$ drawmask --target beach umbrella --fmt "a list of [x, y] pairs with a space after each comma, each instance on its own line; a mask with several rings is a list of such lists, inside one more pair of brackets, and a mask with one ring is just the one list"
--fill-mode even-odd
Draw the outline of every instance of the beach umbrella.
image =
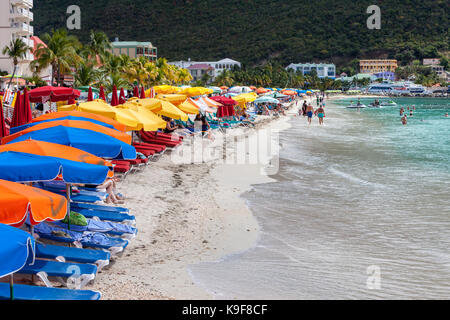
[[119, 105], [119, 100], [117, 94], [117, 89], [116, 85], [113, 85], [112, 93], [111, 106], [115, 106]]
[[94, 123], [103, 125], [104, 123], [113, 127], [117, 130], [124, 132], [126, 131], [126, 126], [108, 117], [103, 116], [96, 114], [87, 112], [71, 111], [61, 111], [59, 112], [55, 112], [42, 115], [32, 120], [32, 123], [47, 121], [53, 121], [57, 119], [68, 118], [66, 119], [72, 120], [95, 121]]
[[17, 182], [27, 182], [50, 181], [55, 179], [59, 176], [67, 183], [74, 183], [93, 184], [98, 185], [103, 183], [108, 177], [110, 168], [106, 166], [97, 165], [68, 160], [62, 158], [45, 156], [12, 151], [0, 152], [0, 179]]
[[18, 132], [2, 138], [2, 144], [5, 144], [19, 137], [28, 133], [40, 130], [58, 126], [62, 126], [67, 127], [84, 129], [102, 133], [108, 135], [126, 143], [131, 145], [131, 136], [126, 133], [99, 125], [92, 122], [73, 120], [58, 120], [46, 122], [36, 123], [32, 126], [28, 128]]
[[139, 98], [139, 91], [138, 87], [135, 86], [133, 89], [133, 96], [137, 98]]
[[35, 103], [44, 103], [48, 101], [54, 102], [67, 101], [72, 98], [75, 99], [80, 97], [81, 92], [72, 88], [63, 87], [59, 87], [45, 86], [46, 87], [41, 87], [34, 89], [29, 92], [29, 96], [30, 102]]
[[91, 87], [89, 87], [88, 96], [88, 101], [93, 101], [93, 92]]
[[30, 139], [60, 144], [62, 145], [71, 146], [102, 158], [113, 159], [121, 159], [132, 160], [136, 159], [136, 151], [134, 147], [129, 144], [103, 133], [90, 130], [59, 125], [54, 127], [29, 132], [11, 141], [12, 142], [18, 142], [25, 141]]
[[21, 102], [22, 96], [20, 92], [17, 92], [16, 97], [11, 125], [9, 126], [14, 127], [19, 126], [25, 124], [25, 122], [22, 122], [21, 117]]
[[90, 102], [81, 103], [75, 106], [69, 106], [65, 108], [60, 108], [60, 110], [69, 111], [77, 111], [95, 114], [112, 119], [126, 126], [126, 130], [127, 132], [129, 127], [135, 127], [140, 123], [133, 117], [131, 117], [125, 113], [119, 108], [111, 106], [104, 101], [100, 99], [95, 100]]
[[[155, 94], [172, 94], [179, 93], [183, 90], [181, 88], [168, 85], [162, 85], [160, 86], [155, 86], [152, 88]], [[149, 97], [151, 88], [146, 91], [147, 97], [148, 95]]]
[[146, 98], [145, 89], [143, 86], [140, 93], [140, 98], [143, 99], [145, 99]]
[[187, 100], [187, 96], [182, 94], [159, 94], [155, 97], [158, 99], [164, 100], [169, 102], [175, 105], [176, 106], [178, 106]]
[[25, 123], [29, 123], [32, 119], [32, 115], [31, 108], [30, 104], [28, 91], [26, 87], [25, 86], [23, 97], [23, 102], [22, 100], [23, 105], [24, 117], [23, 121], [25, 121]]
[[56, 221], [64, 219], [67, 213], [67, 199], [63, 196], [58, 195], [41, 189], [35, 188], [14, 182], [4, 180], [0, 180], [0, 223], [17, 227], [22, 226], [29, 216], [29, 223], [33, 226], [45, 221]]
[[119, 104], [123, 104], [126, 103], [125, 95], [124, 90], [125, 89], [121, 88], [119, 98]]
[[7, 130], [5, 121], [4, 116], [3, 108], [2, 103], [2, 99], [0, 99], [0, 138], [4, 137], [4, 136], [8, 135], [8, 130]]
[[195, 104], [191, 102], [192, 100], [190, 99], [177, 106], [180, 110], [187, 114], [198, 114], [200, 110], [200, 108]]
[[166, 122], [155, 114], [149, 110], [145, 107], [138, 104], [127, 104], [118, 107], [123, 108], [123, 112], [127, 114], [131, 117], [133, 117], [138, 121], [138, 125], [135, 127], [129, 128], [129, 130], [138, 131], [142, 130], [147, 131], [155, 131], [166, 128]]
[[91, 119], [87, 118], [70, 116], [66, 116], [61, 118], [46, 120], [38, 122], [33, 122], [17, 127], [11, 129], [10, 132], [11, 135], [32, 127], [36, 126], [38, 124], [47, 122], [58, 121], [66, 120], [81, 121], [89, 122], [106, 127], [106, 128], [115, 129], [112, 125], [106, 123]]
[[104, 90], [103, 86], [100, 87], [100, 91], [99, 95], [100, 99], [106, 102], [106, 99]]
[[186, 88], [184, 89], [180, 92], [178, 93], [185, 95], [189, 97], [201, 96], [202, 95], [212, 94], [214, 91], [211, 89], [206, 88], [202, 87], [189, 87], [191, 88]]
[[139, 99], [134, 97], [130, 99], [122, 106], [128, 107], [128, 105], [133, 105], [146, 107], [145, 108], [150, 111], [155, 112], [162, 110], [162, 99], [149, 98], [147, 99]]
[[14, 300], [13, 281], [13, 274], [27, 265], [33, 265], [35, 257], [35, 241], [32, 235], [19, 229], [0, 223], [0, 262], [0, 278], [10, 276], [10, 299]]
[[[94, 155], [78, 149], [69, 146], [35, 140], [28, 140], [19, 142], [2, 145], [0, 147], [0, 152], [12, 151], [17, 152], [28, 153], [37, 155], [61, 158], [68, 160], [91, 164], [105, 166], [112, 168], [112, 163]], [[113, 171], [110, 171], [109, 177], [113, 177]]]
[[169, 102], [164, 100], [160, 100], [161, 102], [161, 110], [154, 112], [157, 114], [171, 118], [177, 120], [187, 121], [188, 119], [188, 115], [176, 107], [176, 106]]
[[212, 107], [206, 103], [205, 99], [201, 98], [199, 98], [195, 100], [192, 100], [191, 97], [188, 101], [188, 102], [197, 106], [202, 112], [215, 113], [219, 110], [217, 110], [218, 107], [216, 106]]
[[254, 101], [255, 104], [266, 103], [273, 103], [278, 104], [280, 103], [279, 100], [276, 99], [271, 97], [266, 96], [264, 97], [259, 98]]

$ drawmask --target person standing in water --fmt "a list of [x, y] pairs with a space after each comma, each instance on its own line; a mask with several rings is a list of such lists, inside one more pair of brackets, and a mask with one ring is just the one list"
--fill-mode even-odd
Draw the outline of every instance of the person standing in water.
[[308, 119], [308, 123], [311, 124], [314, 111], [314, 109], [310, 103], [307, 107], [306, 111]]
[[403, 115], [405, 111], [403, 107], [400, 109], [400, 116], [404, 116]]
[[322, 105], [316, 110], [317, 114], [317, 115], [319, 119], [319, 125], [323, 125], [323, 121], [325, 116], [325, 111]]
[[407, 125], [407, 118], [406, 113], [401, 119], [403, 125]]

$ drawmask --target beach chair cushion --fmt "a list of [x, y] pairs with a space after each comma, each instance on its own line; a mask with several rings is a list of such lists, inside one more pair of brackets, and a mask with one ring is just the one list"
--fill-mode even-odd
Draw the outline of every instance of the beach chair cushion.
[[[114, 235], [118, 235], [129, 234], [134, 235], [137, 233], [137, 229], [130, 226], [118, 223], [107, 221], [99, 221], [91, 219], [86, 219], [86, 226], [75, 225], [71, 225], [70, 228], [71, 231], [82, 232], [87, 232], [85, 231], [94, 232], [108, 233]], [[65, 222], [56, 221], [51, 224], [67, 230], [68, 226]]]
[[36, 257], [39, 258], [51, 259], [55, 259], [59, 257], [63, 257], [65, 261], [84, 263], [96, 264], [98, 266], [99, 261], [103, 263], [109, 262], [111, 258], [111, 254], [108, 252], [100, 250], [86, 249], [79, 248], [36, 243]]
[[127, 213], [129, 212], [129, 208], [119, 207], [91, 204], [85, 203], [71, 202], [71, 208], [89, 209], [93, 210], [104, 211], [116, 212]]
[[75, 211], [82, 214], [87, 218], [91, 218], [98, 217], [100, 220], [105, 221], [121, 222], [128, 221], [135, 221], [135, 216], [125, 213], [108, 211], [96, 210], [83, 209], [75, 208], [71, 208]]
[[[13, 290], [14, 300], [100, 300], [102, 294], [99, 292], [88, 290], [76, 290], [57, 288], [52, 288], [36, 286], [25, 285], [19, 284], [13, 284]], [[0, 299], [5, 300], [10, 300], [10, 287], [9, 283], [0, 283]]]
[[60, 277], [67, 278], [75, 274], [75, 267], [79, 275], [95, 275], [97, 272], [97, 266], [92, 264], [67, 263], [55, 261], [42, 260], [36, 259], [33, 265], [27, 265], [17, 272], [21, 274], [36, 274], [42, 271], [46, 273], [49, 276]]

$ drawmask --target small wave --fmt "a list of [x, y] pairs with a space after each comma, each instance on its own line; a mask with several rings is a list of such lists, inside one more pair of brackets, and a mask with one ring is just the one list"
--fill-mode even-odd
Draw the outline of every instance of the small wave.
[[350, 181], [358, 184], [363, 185], [371, 186], [377, 188], [381, 188], [385, 189], [388, 187], [385, 185], [368, 181], [357, 177], [347, 173], [341, 171], [335, 168], [331, 167], [327, 169], [332, 173], [339, 176], [344, 178]]

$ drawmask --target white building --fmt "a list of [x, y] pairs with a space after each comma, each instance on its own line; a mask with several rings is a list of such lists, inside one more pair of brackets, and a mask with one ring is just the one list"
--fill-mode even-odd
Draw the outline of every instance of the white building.
[[[33, 0], [0, 0], [0, 70], [5, 71], [12, 74], [14, 67], [12, 59], [2, 54], [3, 48], [9, 45], [11, 41], [21, 37], [26, 44], [26, 45], [32, 48], [34, 47], [34, 42], [31, 38], [33, 35], [34, 30], [31, 24], [33, 20], [33, 14], [31, 10], [33, 7]], [[31, 72], [29, 69], [29, 63], [35, 59], [33, 55], [30, 51], [24, 60], [20, 61], [16, 74], [22, 76], [31, 76]]]
[[302, 73], [302, 75], [306, 75], [310, 73], [314, 70], [317, 72], [317, 76], [320, 78], [324, 78], [329, 77], [327, 78], [335, 79], [336, 77], [336, 66], [333, 64], [323, 64], [307, 63], [303, 64], [301, 63], [295, 64], [293, 63], [286, 67], [286, 70], [292, 69], [293, 70], [297, 72], [297, 71]]
[[191, 61], [189, 58], [188, 61], [181, 61], [169, 62], [169, 64], [174, 65], [178, 67], [190, 70], [190, 66], [199, 65], [203, 66], [208, 65], [214, 69], [212, 73], [214, 79], [225, 70], [230, 70], [236, 67], [241, 68], [241, 63], [231, 59], [227, 58], [219, 61]]

